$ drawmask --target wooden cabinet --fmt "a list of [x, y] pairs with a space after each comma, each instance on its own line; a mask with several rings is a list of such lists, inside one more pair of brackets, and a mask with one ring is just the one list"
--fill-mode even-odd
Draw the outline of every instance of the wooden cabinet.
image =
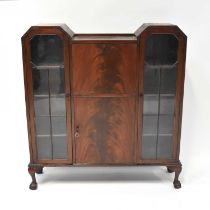
[[114, 166], [119, 165], [158, 165], [167, 167], [168, 172], [175, 172], [174, 187], [179, 189], [182, 185], [178, 179], [181, 169], [181, 164], [179, 160], [179, 154], [181, 130], [181, 122], [185, 66], [186, 42], [187, 38], [181, 30], [175, 25], [144, 24], [133, 34], [74, 34], [66, 25], [42, 26], [32, 26], [22, 38], [24, 74], [30, 156], [30, 161], [28, 170], [32, 178], [30, 189], [37, 189], [35, 173], [42, 173], [43, 167], [49, 166], [100, 165]]

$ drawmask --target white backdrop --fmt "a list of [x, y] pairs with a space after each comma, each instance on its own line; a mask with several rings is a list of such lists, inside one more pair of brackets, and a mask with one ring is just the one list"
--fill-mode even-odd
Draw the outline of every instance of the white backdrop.
[[[210, 55], [209, 51], [210, 45], [210, 31], [209, 27], [210, 15], [210, 0], [204, 0], [195, 1], [189, 0], [93, 0], [30, 0], [4, 1], [0, 0], [0, 91], [1, 95], [0, 102], [0, 124], [1, 128], [0, 151], [1, 168], [0, 173], [0, 188], [1, 196], [0, 209], [26, 208], [31, 209], [45, 208], [52, 209], [65, 208], [78, 209], [113, 209], [117, 210], [132, 209], [203, 209], [210, 209], [208, 200], [210, 183], [210, 140], [209, 136], [210, 126]], [[165, 168], [161, 167], [117, 168], [108, 169], [98, 168], [60, 168], [56, 169], [52, 168], [46, 169], [44, 174], [38, 177], [39, 187], [37, 191], [31, 191], [27, 188], [31, 180], [27, 172], [27, 166], [29, 158], [25, 110], [23, 77], [22, 62], [21, 37], [30, 26], [39, 23], [65, 23], [73, 30], [78, 33], [99, 32], [107, 33], [134, 32], [141, 24], [146, 22], [175, 23], [185, 32], [188, 37], [186, 72], [182, 132], [181, 149], [180, 158], [183, 164], [183, 170], [180, 177], [183, 187], [179, 190], [174, 190], [172, 183], [173, 175], [167, 174]]]

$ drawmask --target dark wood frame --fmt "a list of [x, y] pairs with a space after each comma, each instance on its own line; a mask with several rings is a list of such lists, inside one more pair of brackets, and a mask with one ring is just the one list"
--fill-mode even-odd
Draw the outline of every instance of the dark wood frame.
[[[137, 56], [138, 54], [137, 66], [139, 74], [138, 95], [134, 94], [136, 98], [136, 119], [138, 119], [135, 126], [136, 140], [136, 149], [135, 151], [136, 163], [132, 165], [158, 165], [167, 167], [168, 172], [175, 172], [174, 187], [179, 189], [182, 185], [178, 179], [182, 166], [179, 160], [181, 130], [182, 110], [184, 87], [185, 68], [186, 50], [187, 37], [176, 25], [148, 24], [144, 24], [133, 34], [75, 34], [65, 25], [41, 26], [33, 26], [22, 36], [23, 59], [25, 90], [26, 111], [27, 115], [28, 137], [29, 141], [30, 159], [28, 170], [32, 178], [30, 189], [36, 189], [37, 187], [35, 173], [43, 173], [43, 167], [48, 166], [75, 165], [75, 144], [74, 135], [75, 131], [74, 118], [74, 97], [71, 92], [72, 88], [72, 65], [71, 61], [72, 55], [72, 44], [83, 43], [89, 44], [94, 43], [137, 43]], [[32, 81], [30, 58], [30, 41], [35, 35], [39, 35], [41, 34], [51, 34], [58, 35], [64, 41], [64, 54], [65, 88], [66, 98], [67, 118], [68, 154], [69, 156], [67, 160], [38, 160], [36, 152], [35, 127], [35, 124], [33, 119], [34, 113]], [[148, 36], [155, 33], [156, 34], [172, 34], [176, 36], [179, 42], [178, 53], [177, 81], [176, 82], [176, 98], [173, 137], [173, 158], [170, 160], [165, 159], [153, 160], [141, 160], [141, 138], [142, 130], [143, 96], [144, 60], [145, 52], [144, 48], [145, 42]]]

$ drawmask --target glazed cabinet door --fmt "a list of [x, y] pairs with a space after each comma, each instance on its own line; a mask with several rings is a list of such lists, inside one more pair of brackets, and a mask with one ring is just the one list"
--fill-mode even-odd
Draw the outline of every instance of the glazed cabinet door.
[[149, 36], [146, 42], [145, 53], [146, 53], [144, 69], [144, 91], [143, 114], [143, 125], [142, 148], [142, 155], [143, 159], [149, 159], [172, 158], [173, 140], [173, 131], [175, 108], [176, 81], [177, 65], [177, 57], [178, 41], [174, 35], [154, 34]]
[[37, 29], [31, 34], [31, 38], [25, 38], [24, 50], [28, 50], [30, 56], [27, 57], [28, 61], [27, 68], [25, 69], [27, 98], [29, 105], [28, 109], [30, 110], [30, 126], [31, 140], [33, 155], [33, 159], [35, 162], [46, 163], [72, 163], [71, 128], [71, 124], [70, 100], [69, 96], [70, 94], [68, 54], [69, 50], [68, 51], [69, 40], [68, 36], [62, 33], [58, 30], [49, 29], [46, 31]]
[[181, 97], [183, 93], [183, 75], [184, 69], [182, 69], [182, 61], [180, 58], [183, 51], [183, 43], [179, 33], [177, 35], [176, 30], [169, 28], [163, 28], [164, 33], [161, 33], [161, 28], [159, 28], [159, 33], [157, 33], [157, 27], [151, 28], [148, 33], [143, 33], [140, 43], [142, 59], [141, 60], [141, 67], [142, 69], [140, 81], [140, 91], [143, 92], [143, 98], [140, 98], [140, 115], [141, 123], [139, 124], [140, 128], [140, 158], [142, 161], [149, 160], [161, 161], [162, 160], [175, 160], [178, 153], [177, 149], [179, 142], [179, 136], [178, 131], [180, 112]]
[[138, 87], [137, 71], [136, 67], [137, 55], [137, 45], [129, 43], [118, 44], [116, 43], [104, 43], [72, 44], [72, 51], [73, 77], [74, 116], [75, 152], [75, 164], [134, 164], [136, 159], [135, 157], [136, 129], [136, 106]]

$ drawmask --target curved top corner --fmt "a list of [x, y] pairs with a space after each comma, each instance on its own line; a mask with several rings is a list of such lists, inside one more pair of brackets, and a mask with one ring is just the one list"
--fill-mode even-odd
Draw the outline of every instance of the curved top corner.
[[134, 32], [134, 33], [136, 37], [140, 37], [142, 33], [149, 31], [151, 29], [159, 29], [161, 33], [161, 29], [165, 29], [168, 28], [169, 30], [169, 28], [173, 29], [173, 31], [178, 33], [182, 35], [183, 37], [187, 38], [186, 34], [176, 25], [171, 24], [167, 23], [146, 23], [142, 25]]
[[27, 30], [21, 38], [23, 40], [25, 37], [37, 30], [38, 32], [38, 30], [51, 29], [58, 29], [62, 31], [66, 34], [70, 36], [72, 38], [74, 36], [74, 32], [65, 24], [37, 24], [39, 25], [32, 26]]

